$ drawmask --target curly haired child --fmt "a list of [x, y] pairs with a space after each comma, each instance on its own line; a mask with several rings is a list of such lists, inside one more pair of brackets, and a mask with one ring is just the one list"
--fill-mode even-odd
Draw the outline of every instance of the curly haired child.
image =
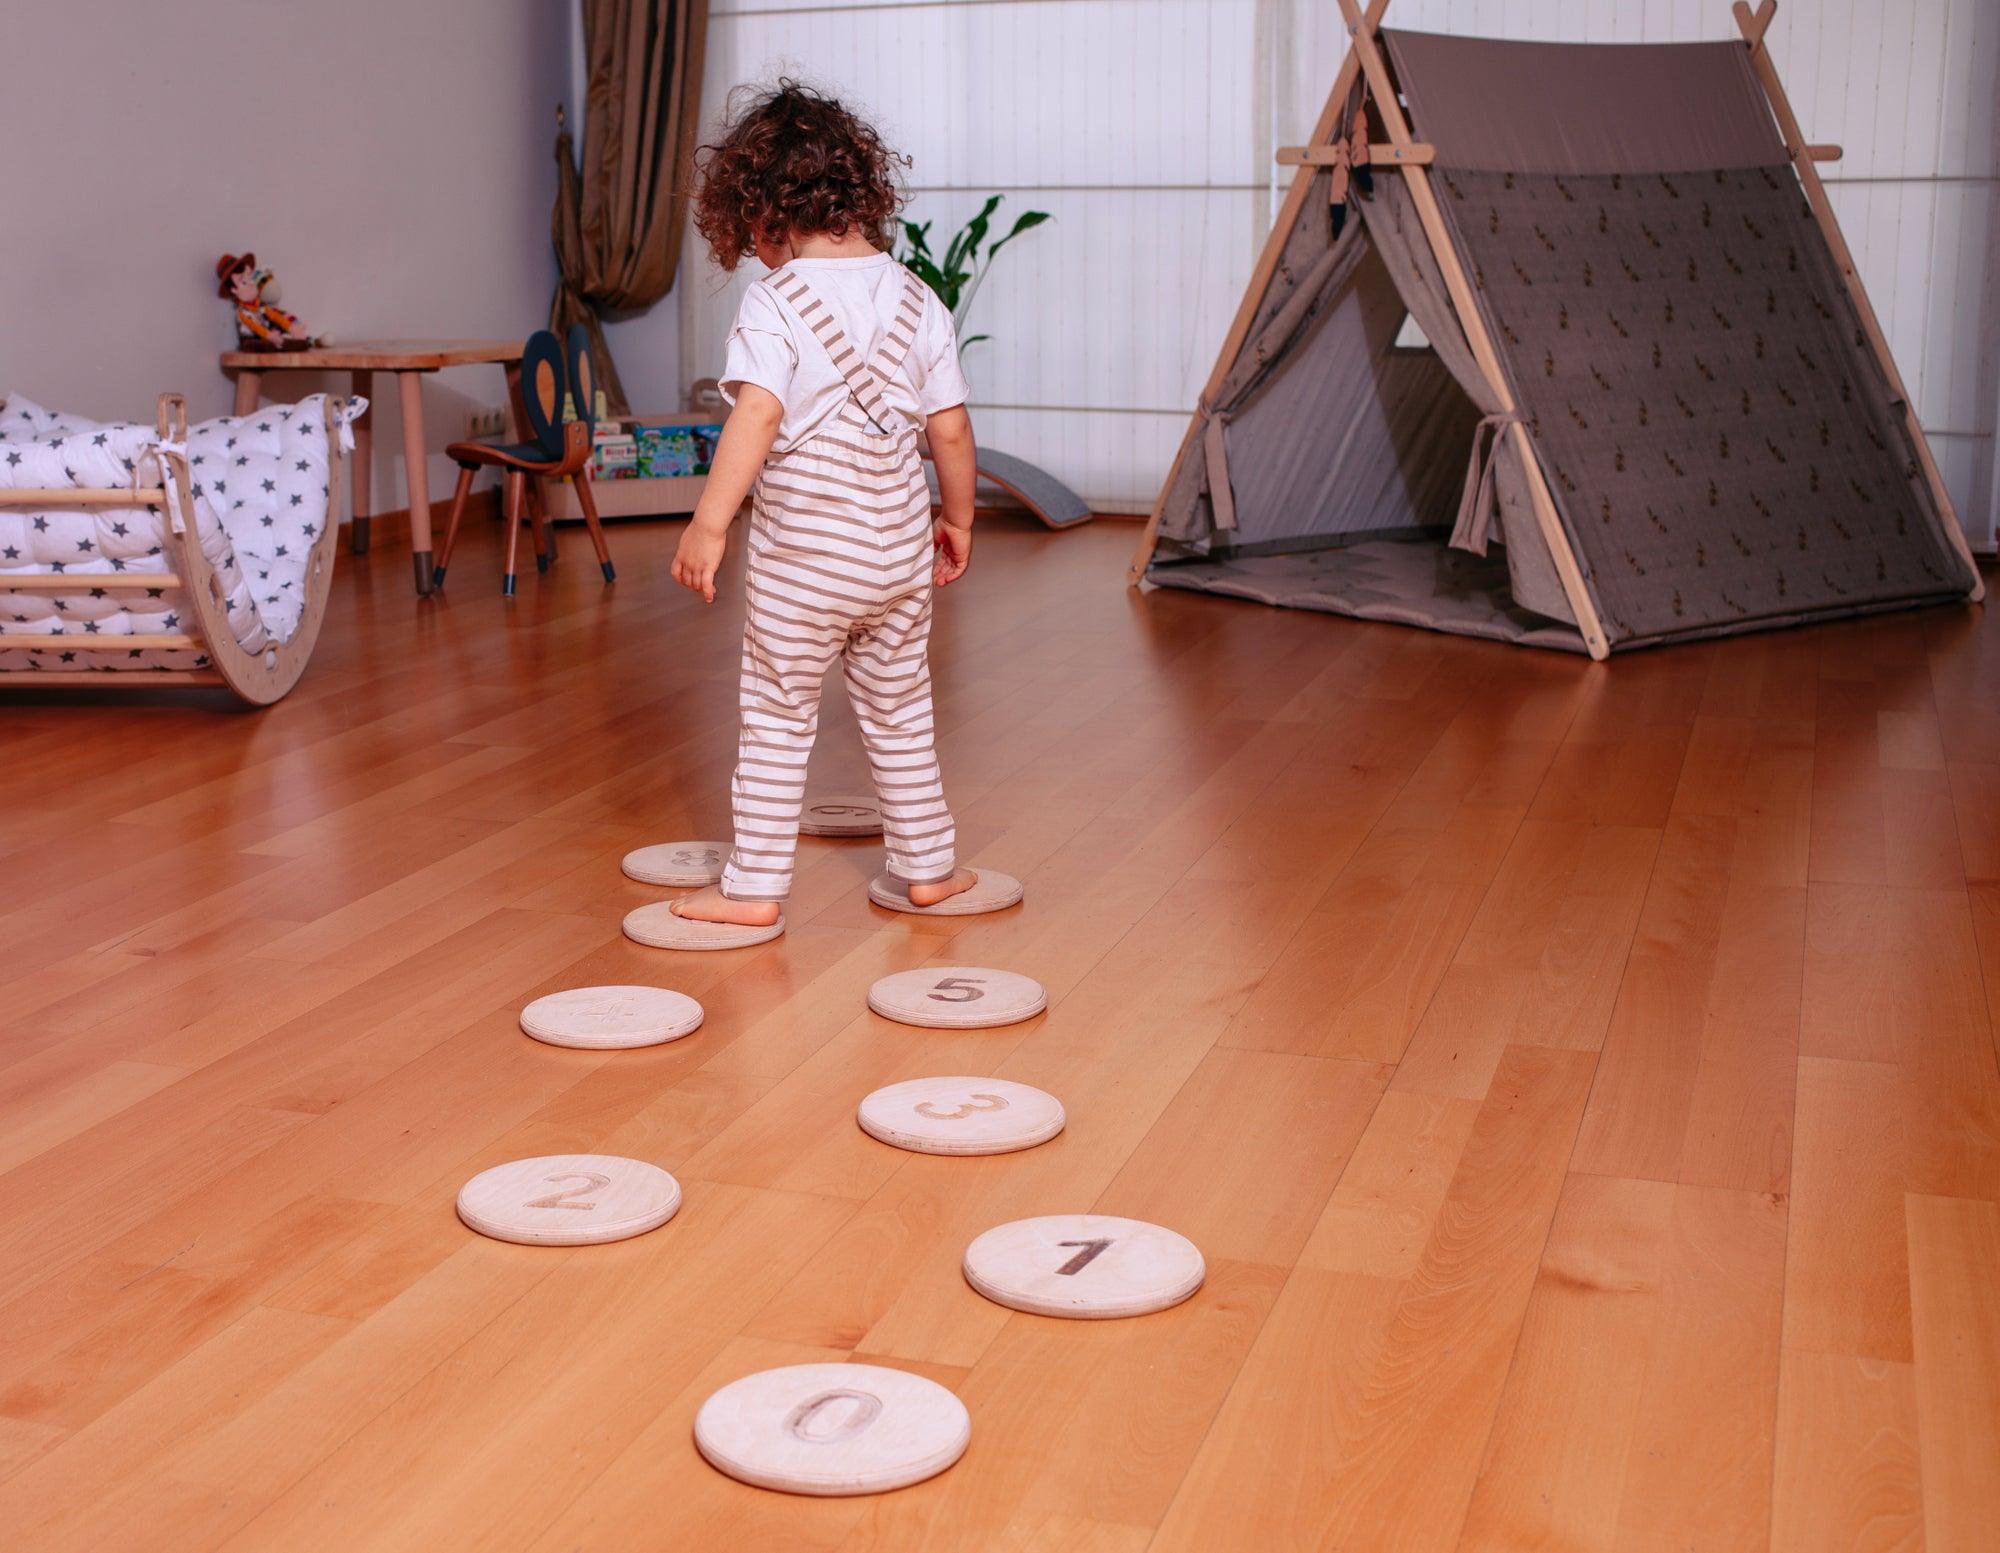
[[[888, 254], [890, 224], [901, 203], [898, 159], [873, 128], [834, 100], [787, 80], [768, 92], [737, 92], [718, 140], [698, 151], [695, 226], [724, 270], [753, 255], [772, 272], [746, 290], [728, 343], [722, 388], [732, 405], [703, 493], [673, 561], [674, 579], [712, 603], [734, 516], [751, 496], [738, 762], [732, 782], [735, 845], [719, 885], [675, 901], [673, 911], [696, 921], [773, 925], [791, 885], [808, 759], [816, 733], [822, 679], [837, 658], [842, 662], [882, 811], [888, 869], [925, 906], [970, 888], [975, 875], [956, 866], [954, 829], [937, 764], [927, 648], [934, 590], [961, 577], [970, 563], [975, 451], [952, 319], [938, 298]], [[935, 523], [916, 442], [925, 430], [938, 476], [942, 515]]]

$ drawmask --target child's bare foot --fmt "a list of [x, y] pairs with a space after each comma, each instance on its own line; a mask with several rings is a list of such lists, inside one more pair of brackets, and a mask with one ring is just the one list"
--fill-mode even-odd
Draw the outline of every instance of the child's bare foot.
[[711, 886], [674, 900], [669, 907], [672, 914], [690, 920], [755, 927], [771, 926], [777, 922], [780, 914], [780, 904], [772, 901], [739, 901], [724, 896], [718, 887]]
[[908, 894], [912, 903], [920, 907], [932, 906], [970, 889], [976, 881], [976, 875], [972, 870], [958, 869], [948, 880], [932, 883], [912, 884], [908, 886]]

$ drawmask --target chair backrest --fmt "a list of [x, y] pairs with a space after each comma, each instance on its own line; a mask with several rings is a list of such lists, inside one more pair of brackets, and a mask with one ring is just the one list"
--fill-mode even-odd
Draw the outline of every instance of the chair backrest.
[[530, 435], [550, 460], [560, 460], [565, 452], [561, 413], [568, 382], [562, 346], [552, 332], [540, 329], [528, 338], [523, 351], [521, 377], [523, 406]]
[[594, 431], [596, 388], [594, 366], [587, 329], [580, 323], [571, 325], [567, 333], [568, 382], [574, 405], [574, 416]]

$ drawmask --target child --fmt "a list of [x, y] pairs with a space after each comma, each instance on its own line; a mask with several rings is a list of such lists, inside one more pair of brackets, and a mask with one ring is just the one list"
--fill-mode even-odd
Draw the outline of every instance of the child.
[[[736, 843], [720, 884], [674, 902], [676, 915], [703, 921], [770, 926], [789, 892], [809, 754], [815, 737], [822, 679], [837, 657], [842, 660], [883, 814], [888, 869], [925, 906], [970, 888], [975, 875], [956, 866], [953, 829], [935, 753], [927, 651], [933, 589], [957, 580], [970, 562], [975, 452], [952, 320], [938, 298], [885, 251], [900, 198], [895, 158], [872, 128], [831, 99], [785, 81], [774, 90], [736, 101], [718, 142], [699, 151], [695, 225], [725, 270], [752, 253], [773, 272], [746, 291], [729, 341], [721, 388], [733, 407], [672, 569], [675, 579], [712, 603], [732, 521], [746, 494], [752, 495], [738, 764], [731, 784]], [[942, 519], [934, 525], [916, 441], [925, 429], [941, 487]]]

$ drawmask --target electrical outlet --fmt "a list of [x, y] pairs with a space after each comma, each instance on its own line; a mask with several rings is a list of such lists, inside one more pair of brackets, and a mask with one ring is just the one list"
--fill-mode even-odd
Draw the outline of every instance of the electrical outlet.
[[506, 411], [499, 407], [476, 407], [469, 410], [466, 417], [466, 435], [469, 440], [483, 440], [497, 438], [503, 435], [506, 429]]

